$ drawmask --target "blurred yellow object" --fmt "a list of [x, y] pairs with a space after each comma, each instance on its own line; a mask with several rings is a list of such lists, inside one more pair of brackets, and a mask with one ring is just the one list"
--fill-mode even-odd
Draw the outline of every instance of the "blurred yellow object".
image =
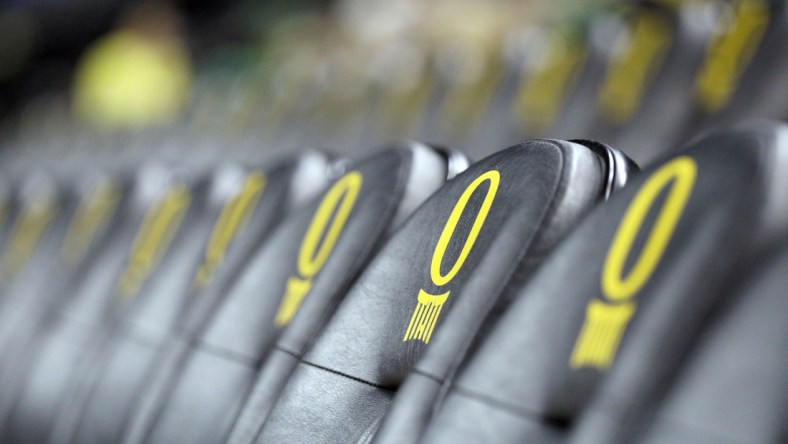
[[134, 31], [123, 30], [115, 32], [100, 40], [85, 53], [77, 70], [74, 88], [74, 104], [76, 113], [83, 119], [108, 129], [124, 129], [166, 124], [176, 119], [184, 107], [189, 90], [191, 78], [189, 57], [185, 49], [175, 41], [151, 38]]

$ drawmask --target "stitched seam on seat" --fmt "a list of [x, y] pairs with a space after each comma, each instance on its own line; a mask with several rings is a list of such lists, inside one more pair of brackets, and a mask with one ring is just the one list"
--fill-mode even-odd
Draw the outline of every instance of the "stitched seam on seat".
[[395, 392], [397, 390], [385, 386], [368, 381], [364, 379], [360, 378], [335, 370], [316, 364], [306, 361], [302, 360], [300, 363], [338, 375], [379, 389], [384, 390], [391, 392]]

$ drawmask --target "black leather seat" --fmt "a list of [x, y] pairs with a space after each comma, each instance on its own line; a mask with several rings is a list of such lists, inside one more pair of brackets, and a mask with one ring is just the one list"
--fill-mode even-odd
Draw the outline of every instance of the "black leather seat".
[[112, 240], [91, 259], [91, 265], [84, 275], [63, 291], [70, 294], [70, 300], [61, 307], [31, 346], [29, 359], [12, 387], [14, 394], [3, 399], [3, 404], [13, 406], [11, 412], [2, 418], [4, 422], [2, 433], [4, 440], [11, 442], [43, 441], [50, 433], [61, 403], [68, 403], [81, 378], [92, 366], [95, 355], [112, 325], [110, 321], [113, 312], [122, 310], [135, 295], [167, 254], [183, 221], [196, 214], [189, 189], [185, 183], [159, 168], [152, 168], [141, 173], [133, 188], [132, 195], [122, 212], [121, 224], [113, 228]]
[[327, 165], [325, 156], [313, 152], [274, 167], [245, 170], [228, 165], [214, 172], [206, 192], [200, 225], [190, 226], [188, 238], [162, 267], [167, 272], [155, 275], [129, 308], [120, 314], [105, 346], [89, 375], [82, 377], [82, 386], [78, 391], [77, 398], [63, 405], [56, 428], [57, 440], [79, 442], [117, 442], [122, 438], [125, 425], [138, 400], [138, 394], [145, 388], [155, 364], [162, 356], [176, 332], [193, 332], [201, 321], [220, 303], [224, 288], [238, 273], [249, 256], [261, 244], [272, 229], [289, 211], [320, 190], [327, 181]]
[[[14, 353], [14, 359], [4, 359], [0, 366], [0, 425], [13, 405], [11, 400], [18, 387], [16, 380], [26, 356], [26, 343], [30, 335], [36, 332], [36, 326], [26, 324], [34, 321], [49, 301], [42, 297], [42, 287], [54, 280], [63, 236], [70, 219], [76, 207], [74, 194], [60, 190], [53, 177], [42, 172], [35, 172], [28, 178], [19, 181], [14, 188], [5, 229], [4, 248], [0, 260], [2, 301], [0, 305], [0, 317], [5, 323], [0, 329], [0, 344], [3, 353]], [[12, 327], [22, 327], [21, 332]]]
[[173, 354], [179, 362], [170, 365], [173, 378], [168, 386], [154, 387], [158, 392], [141, 407], [126, 439], [130, 442], [171, 442], [175, 441], [218, 442], [225, 438], [258, 369], [280, 332], [297, 312], [303, 299], [340, 299], [357, 274], [377, 250], [385, 238], [426, 198], [446, 180], [448, 169], [447, 157], [426, 145], [410, 143], [349, 165], [348, 171], [320, 197], [288, 218], [249, 262], [243, 272], [226, 292], [225, 300], [200, 332], [194, 343]]
[[[256, 440], [262, 442], [352, 442], [369, 440], [391, 403], [394, 393], [412, 370], [414, 390], [404, 393], [403, 403], [412, 402], [417, 412], [410, 417], [422, 423], [428, 421], [431, 404], [479, 327], [488, 315], [494, 317], [508, 302], [511, 296], [508, 285], [526, 280], [540, 262], [587, 211], [626, 178], [628, 163], [619, 154], [616, 164], [607, 163], [614, 151], [597, 145], [551, 140], [533, 140], [514, 146], [478, 162], [435, 193], [394, 236], [358, 280], [321, 333], [302, 325], [305, 337], [284, 335], [278, 347], [277, 376], [263, 372], [261, 382], [269, 378], [280, 385], [294, 367], [291, 378], [282, 388], [271, 385], [255, 389], [269, 391], [269, 403], [281, 391], [273, 408], [258, 402], [252, 415], [270, 412]], [[406, 409], [399, 414], [410, 415]]]
[[748, 273], [737, 273], [736, 279], [740, 285], [731, 286], [732, 300], [719, 309], [714, 321], [692, 352], [692, 356], [682, 368], [676, 380], [666, 392], [664, 402], [654, 405], [655, 415], [653, 422], [637, 432], [636, 442], [654, 443], [661, 442], [722, 443], [780, 443], [788, 440], [788, 427], [785, 422], [785, 413], [788, 406], [788, 357], [784, 351], [784, 346], [788, 340], [788, 321], [785, 316], [788, 305], [786, 294], [788, 290], [788, 250], [783, 246], [782, 250]]
[[[429, 423], [434, 409], [454, 377], [459, 366], [474, 341], [474, 336], [481, 330], [483, 335], [492, 327], [513, 297], [520, 285], [527, 280], [554, 246], [570, 231], [591, 206], [625, 185], [630, 175], [636, 172], [634, 165], [614, 150], [605, 147], [605, 152], [597, 153], [611, 155], [604, 160], [608, 176], [604, 177], [606, 193], [597, 196], [581, 194], [599, 187], [590, 176], [567, 174], [562, 178], [566, 196], [557, 196], [552, 204], [553, 215], [544, 218], [540, 223], [539, 232], [532, 234], [533, 239], [521, 241], [511, 233], [501, 234], [512, 236], [510, 251], [515, 256], [504, 259], [508, 250], [500, 249], [498, 261], [508, 260], [510, 264], [508, 270], [514, 270], [514, 276], [500, 292], [497, 305], [494, 287], [488, 287], [503, 278], [492, 268], [479, 267], [476, 272], [479, 276], [471, 279], [462, 292], [483, 295], [487, 297], [468, 297], [461, 299], [447, 316], [442, 329], [446, 333], [436, 333], [436, 339], [417, 362], [398, 390], [375, 437], [375, 442], [394, 442], [399, 443], [416, 442]], [[499, 274], [508, 269], [501, 267], [502, 262], [497, 265]], [[565, 167], [580, 170], [582, 165]], [[520, 223], [527, 223], [525, 216]], [[577, 207], [567, 211], [572, 206]]]
[[702, 132], [737, 125], [743, 119], [783, 117], [788, 110], [788, 91], [785, 87], [782, 74], [788, 70], [788, 57], [783, 44], [788, 36], [788, 4], [784, 1], [755, 0], [751, 1], [720, 2], [714, 5], [721, 18], [715, 24], [713, 37], [708, 40], [706, 51], [690, 94], [693, 95], [695, 115], [685, 120], [684, 137], [693, 137]]
[[[53, 177], [42, 171], [34, 171], [26, 178], [19, 181], [4, 197], [4, 224], [3, 248], [0, 260], [0, 291], [6, 294], [28, 268], [28, 273], [38, 273], [38, 267], [30, 264], [36, 253], [47, 249], [39, 247], [50, 238], [57, 238], [54, 228], [56, 218], [67, 219], [73, 205], [73, 201], [68, 201], [64, 208], [64, 200], [70, 197], [67, 193], [62, 193]], [[0, 303], [0, 314], [13, 305], [13, 301], [4, 297]], [[43, 255], [38, 254], [38, 259]]]
[[[775, 198], [787, 170], [785, 126], [765, 125], [723, 133], [704, 139], [643, 172], [616, 196], [593, 212], [552, 256], [486, 338], [457, 379], [424, 436], [423, 442], [456, 442], [463, 439], [478, 442], [565, 442], [569, 433], [578, 433], [578, 442], [627, 442], [611, 424], [624, 424], [623, 417], [635, 422], [678, 366], [710, 311], [719, 303], [728, 275], [760, 244], [767, 243], [786, 227], [786, 201]], [[595, 433], [582, 434], [584, 415], [603, 420], [603, 424], [589, 422]]]
[[[690, 257], [698, 258], [697, 269], [688, 264], [691, 259], [682, 260], [665, 255], [665, 261], [671, 260], [678, 271], [664, 283], [667, 289], [655, 294], [653, 305], [642, 312], [639, 325], [634, 317], [628, 347], [622, 353], [595, 397], [578, 421], [572, 436], [573, 442], [594, 443], [626, 443], [632, 441], [637, 422], [647, 421], [653, 405], [659, 402], [665, 388], [685, 362], [689, 350], [708, 323], [714, 309], [723, 303], [726, 294], [735, 282], [735, 273], [757, 259], [762, 249], [771, 245], [788, 230], [788, 126], [782, 124], [760, 124], [735, 131], [719, 133], [698, 143], [724, 161], [729, 150], [746, 151], [756, 162], [756, 169], [747, 176], [744, 184], [739, 183], [733, 175], [720, 171], [715, 180], [727, 180], [726, 187], [740, 186], [731, 192], [731, 198], [750, 199], [739, 211], [750, 211], [747, 215], [735, 214], [724, 220], [708, 222], [697, 237], [684, 240], [685, 248], [695, 248]], [[714, 238], [714, 227], [728, 224], [731, 235]], [[715, 192], [715, 199], [723, 203], [725, 192], [720, 187]], [[732, 167], [745, 165], [745, 161], [729, 161]], [[720, 217], [708, 209], [708, 218]], [[698, 154], [698, 167], [705, 167]], [[680, 288], [685, 287], [692, 292], [684, 293]], [[698, 187], [702, 186], [699, 169]], [[666, 325], [670, 326], [669, 330], [661, 330]]]
[[692, 113], [691, 96], [687, 94], [692, 88], [711, 30], [698, 25], [703, 9], [691, 4], [671, 4], [655, 2], [636, 2], [622, 5], [595, 19], [602, 34], [618, 28], [614, 40], [595, 44], [597, 50], [605, 53], [606, 63], [604, 76], [596, 86], [595, 96], [588, 96], [588, 105], [593, 104], [597, 111], [593, 119], [587, 122], [579, 134], [627, 149], [627, 154], [640, 164], [645, 165], [658, 158], [682, 138], [683, 123]]
[[[110, 228], [117, 226], [119, 215], [118, 209], [121, 205], [126, 191], [120, 182], [106, 175], [88, 175], [70, 183], [65, 183], [61, 195], [48, 211], [56, 213], [47, 215], [46, 211], [39, 214], [39, 218], [49, 218], [49, 229], [42, 230], [36, 242], [28, 242], [36, 245], [23, 272], [6, 288], [3, 295], [3, 309], [0, 313], [0, 352], [5, 356], [15, 356], [13, 360], [4, 360], [0, 369], [0, 389], [5, 397], [14, 392], [15, 381], [31, 347], [31, 343], [46, 326], [52, 313], [68, 301], [70, 295], [62, 289], [71, 285], [82, 273], [91, 256], [105, 244], [110, 235]], [[42, 227], [33, 219], [37, 217], [23, 211], [13, 225], [27, 228], [27, 234]], [[14, 230], [12, 244], [25, 235], [24, 230]]]

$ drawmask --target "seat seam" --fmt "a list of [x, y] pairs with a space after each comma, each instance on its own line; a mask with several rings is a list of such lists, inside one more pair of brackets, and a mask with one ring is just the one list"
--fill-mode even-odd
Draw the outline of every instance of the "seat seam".
[[326, 371], [330, 373], [344, 377], [373, 387], [391, 392], [395, 392], [397, 390], [367, 380], [365, 379], [350, 375], [330, 368], [317, 364], [303, 360], [301, 360], [300, 363], [319, 369]]

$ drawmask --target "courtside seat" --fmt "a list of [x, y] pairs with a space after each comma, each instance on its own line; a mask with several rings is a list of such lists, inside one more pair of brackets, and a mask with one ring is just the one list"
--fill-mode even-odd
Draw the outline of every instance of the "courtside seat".
[[[624, 190], [590, 214], [541, 269], [467, 363], [424, 436], [422, 442], [564, 442], [571, 433], [577, 433], [578, 442], [628, 442], [618, 425], [636, 421], [677, 369], [712, 309], [719, 304], [730, 274], [764, 244], [768, 244], [785, 229], [788, 200], [781, 199], [787, 174], [785, 126], [774, 124], [763, 124], [706, 137], [639, 174]], [[605, 419], [604, 426], [590, 419], [585, 427], [585, 413]], [[582, 434], [584, 427], [594, 428], [594, 433]]]
[[[262, 442], [352, 442], [369, 440], [388, 409], [397, 390], [410, 372], [415, 389], [404, 394], [394, 427], [413, 418], [418, 430], [429, 418], [430, 407], [457, 360], [489, 313], [503, 309], [512, 295], [507, 286], [524, 281], [551, 250], [590, 208], [625, 181], [629, 164], [617, 151], [591, 143], [536, 139], [512, 147], [477, 162], [438, 191], [411, 217], [358, 279], [322, 332], [309, 327], [309, 318], [301, 330], [309, 334], [301, 337], [284, 334], [276, 352], [278, 370], [265, 366], [259, 384], [257, 390], [266, 391], [270, 401], [281, 392], [273, 408], [262, 403], [251, 406], [253, 413], [267, 418], [256, 438], [246, 429], [247, 438]], [[278, 387], [292, 370], [292, 376], [282, 388]]]
[[784, 351], [788, 338], [788, 320], [785, 315], [788, 310], [788, 251], [783, 244], [782, 249], [759, 265], [756, 269], [742, 275], [730, 302], [720, 309], [713, 323], [695, 348], [676, 380], [666, 392], [664, 402], [655, 405], [654, 422], [639, 430], [634, 441], [647, 443], [684, 442], [717, 444], [768, 443], [784, 443], [788, 437], [785, 414], [788, 403], [788, 356]]
[[111, 240], [89, 259], [90, 265], [81, 277], [60, 290], [70, 296], [51, 316], [46, 328], [40, 331], [24, 359], [10, 388], [12, 392], [3, 397], [2, 436], [6, 442], [36, 442], [44, 440], [49, 436], [61, 404], [70, 402], [72, 393], [84, 373], [90, 370], [95, 353], [106, 336], [114, 313], [122, 311], [154, 272], [167, 273], [155, 268], [171, 251], [184, 220], [192, 223], [200, 216], [192, 201], [191, 185], [195, 182], [187, 175], [178, 174], [159, 166], [151, 166], [141, 170], [135, 179], [121, 213], [118, 225], [109, 228], [112, 232]]
[[383, 242], [405, 218], [446, 180], [449, 169], [448, 157], [433, 148], [417, 143], [406, 143], [347, 166], [347, 171], [322, 195], [284, 221], [251, 260], [226, 293], [225, 300], [205, 325], [192, 347], [179, 353], [183, 357], [170, 386], [164, 387], [135, 419], [126, 441], [131, 442], [221, 442], [228, 433], [259, 368], [282, 329], [289, 324], [304, 299], [326, 299], [328, 308], [342, 297], [349, 286]]
[[163, 359], [176, 336], [190, 338], [196, 328], [221, 301], [225, 287], [239, 273], [248, 257], [259, 247], [280, 220], [323, 188], [328, 179], [328, 159], [319, 152], [308, 152], [303, 155], [274, 166], [245, 169], [234, 165], [226, 165], [215, 170], [208, 182], [200, 217], [188, 227], [188, 238], [184, 238], [177, 250], [159, 267], [167, 271], [154, 275], [144, 289], [118, 317], [89, 374], [83, 375], [81, 387], [73, 400], [63, 404], [55, 428], [56, 440], [78, 442], [116, 442], [122, 440], [124, 428], [139, 399], [139, 393], [149, 386], [157, 362]]
[[3, 360], [0, 370], [0, 391], [5, 399], [12, 398], [19, 376], [40, 332], [45, 329], [53, 314], [71, 299], [70, 293], [62, 290], [70, 287], [82, 274], [94, 255], [107, 243], [119, 221], [121, 207], [127, 195], [122, 179], [102, 173], [87, 174], [82, 177], [63, 181], [59, 197], [46, 204], [34, 196], [11, 223], [13, 227], [5, 256], [27, 261], [20, 274], [12, 280], [2, 296], [4, 308], [0, 312], [0, 354], [15, 358]]

